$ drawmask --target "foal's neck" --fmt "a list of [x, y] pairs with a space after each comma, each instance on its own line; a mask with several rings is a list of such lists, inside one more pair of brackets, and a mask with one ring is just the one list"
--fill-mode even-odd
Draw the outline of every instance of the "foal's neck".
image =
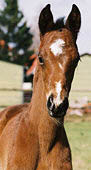
[[34, 123], [36, 118], [37, 122], [35, 122], [39, 124], [39, 122], [40, 118], [44, 116], [45, 114], [45, 112], [47, 112], [46, 104], [45, 91], [43, 82], [42, 77], [41, 73], [42, 74], [40, 70], [38, 70], [35, 74], [33, 84], [34, 84], [33, 87], [33, 95], [31, 101], [30, 116], [31, 119], [33, 119]]
[[[34, 123], [36, 119], [36, 122], [41, 130], [47, 131], [49, 132], [48, 136], [54, 137], [56, 133], [56, 130], [60, 128], [61, 129], [63, 129], [63, 119], [62, 117], [61, 122], [51, 117], [50, 116], [48, 113], [47, 105], [46, 102], [47, 102], [46, 100], [46, 96], [45, 87], [42, 77], [42, 73], [40, 70], [39, 72], [37, 71], [36, 75], [35, 73], [34, 81], [33, 94], [31, 104], [31, 106], [32, 104], [31, 109], [32, 116]], [[44, 133], [46, 134], [45, 131]]]
[[[65, 149], [68, 150], [67, 153], [67, 158], [69, 157], [70, 151], [68, 142], [66, 134], [64, 128], [64, 126], [56, 121], [54, 118], [50, 117], [49, 113], [48, 115], [48, 110], [46, 104], [46, 99], [45, 88], [43, 83], [42, 76], [37, 77], [35, 74], [34, 85], [34, 90], [32, 99], [31, 103], [31, 107], [30, 116], [35, 127], [38, 135], [40, 152], [41, 156], [43, 156], [45, 160], [46, 155], [51, 152], [51, 149], [54, 153], [55, 148], [60, 151], [60, 154], [64, 154], [62, 153], [65, 152]], [[56, 148], [58, 145], [58, 149]], [[61, 151], [60, 149], [61, 147]]]

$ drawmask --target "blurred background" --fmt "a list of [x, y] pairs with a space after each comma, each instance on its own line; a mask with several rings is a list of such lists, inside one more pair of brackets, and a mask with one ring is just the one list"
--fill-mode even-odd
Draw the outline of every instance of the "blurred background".
[[71, 141], [71, 145], [73, 153], [73, 164], [74, 170], [91, 170], [91, 21], [90, 23], [91, 17], [91, 1], [87, 0], [81, 1], [83, 0], [39, 0], [35, 1], [29, 0], [0, 0], [0, 111], [6, 107], [11, 105], [22, 104], [20, 103], [30, 102], [32, 94], [33, 78], [36, 66], [37, 58], [39, 43], [39, 37], [38, 20], [41, 9], [47, 4], [50, 3], [52, 12], [55, 20], [63, 16], [65, 21], [70, 12], [72, 7], [72, 4], [76, 4], [80, 9], [82, 18], [82, 22], [80, 31], [77, 42], [79, 51], [81, 57], [81, 61], [80, 61], [76, 71], [72, 86], [71, 92], [69, 97], [70, 101], [70, 106], [66, 117], [66, 121], [65, 126], [68, 133], [69, 140]]

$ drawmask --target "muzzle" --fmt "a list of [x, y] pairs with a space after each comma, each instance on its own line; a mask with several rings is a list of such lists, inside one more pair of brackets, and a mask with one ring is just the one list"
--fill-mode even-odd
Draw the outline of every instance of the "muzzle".
[[60, 105], [56, 107], [53, 101], [53, 95], [52, 95], [50, 96], [49, 97], [47, 103], [48, 112], [51, 117], [58, 118], [65, 116], [66, 113], [69, 106], [68, 98], [66, 96], [63, 101]]

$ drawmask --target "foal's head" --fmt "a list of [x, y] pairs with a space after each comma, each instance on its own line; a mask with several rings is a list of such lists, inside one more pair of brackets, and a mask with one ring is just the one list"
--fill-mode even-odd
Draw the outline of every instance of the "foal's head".
[[54, 117], [59, 117], [64, 116], [67, 110], [68, 106], [68, 98], [71, 85], [74, 74], [74, 72], [79, 60], [79, 55], [76, 43], [77, 36], [80, 28], [81, 22], [81, 17], [80, 12], [77, 6], [73, 4], [72, 10], [69, 15], [67, 20], [63, 28], [62, 28], [54, 29], [57, 28], [53, 20], [53, 16], [50, 9], [50, 5], [48, 5], [41, 11], [39, 19], [40, 39], [39, 57], [38, 68], [39, 66], [42, 72], [43, 80], [45, 86], [46, 102], [48, 110], [50, 115]]

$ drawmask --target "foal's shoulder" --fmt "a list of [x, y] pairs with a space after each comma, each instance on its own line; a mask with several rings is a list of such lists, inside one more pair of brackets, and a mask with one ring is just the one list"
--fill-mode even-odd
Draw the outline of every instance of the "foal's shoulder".
[[7, 108], [0, 112], [0, 135], [2, 131], [6, 125], [9, 121], [10, 120], [15, 117], [21, 113], [25, 113], [23, 112], [26, 111], [28, 109], [29, 105], [30, 104], [26, 103], [24, 104], [16, 105], [7, 107]]

